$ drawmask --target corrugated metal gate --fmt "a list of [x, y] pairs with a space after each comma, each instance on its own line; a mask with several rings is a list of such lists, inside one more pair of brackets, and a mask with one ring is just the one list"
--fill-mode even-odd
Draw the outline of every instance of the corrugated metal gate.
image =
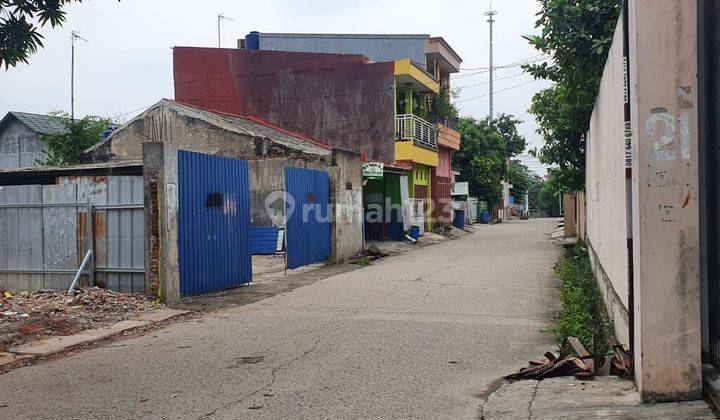
[[179, 198], [178, 219], [178, 236], [180, 279], [180, 287], [182, 295], [197, 295], [240, 285], [251, 281], [252, 275], [250, 244], [250, 225], [248, 167], [246, 161], [179, 150], [178, 157]]
[[287, 224], [287, 267], [291, 269], [310, 264], [325, 261], [330, 253], [329, 196], [329, 180], [327, 172], [317, 170], [286, 167], [285, 171], [286, 209], [288, 217]]

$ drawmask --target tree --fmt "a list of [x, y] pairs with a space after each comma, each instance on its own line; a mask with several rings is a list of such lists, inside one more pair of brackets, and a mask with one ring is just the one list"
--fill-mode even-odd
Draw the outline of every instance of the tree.
[[53, 27], [61, 26], [65, 19], [65, 12], [61, 9], [74, 1], [80, 2], [83, 0], [0, 0], [0, 68], [4, 65], [6, 69], [13, 67], [22, 62], [27, 63], [29, 56], [37, 51], [38, 47], [43, 47], [42, 41], [43, 37], [38, 31], [39, 27], [45, 27], [48, 23]]
[[492, 202], [498, 202], [502, 196], [501, 182], [508, 173], [508, 159], [516, 154], [517, 145], [522, 144], [521, 152], [524, 147], [525, 139], [517, 134], [517, 130], [515, 126], [519, 121], [511, 115], [500, 114], [496, 120], [491, 123], [488, 117], [478, 121], [471, 117], [464, 117], [460, 119], [461, 149], [453, 155], [453, 166], [461, 170], [462, 177], [469, 182], [469, 188], [471, 194], [480, 196]]
[[525, 65], [524, 69], [537, 78], [555, 81], [555, 86], [539, 92], [533, 98], [530, 112], [535, 115], [540, 127], [538, 131], [544, 137], [545, 143], [536, 154], [544, 164], [557, 164], [564, 184], [570, 190], [584, 189], [585, 141], [604, 66], [611, 43], [615, 27], [621, 8], [621, 0], [539, 0], [542, 7], [535, 25], [542, 33], [526, 37], [537, 50], [552, 57], [552, 63], [547, 62]]
[[516, 119], [513, 115], [501, 113], [500, 112], [492, 121], [493, 126], [506, 143], [507, 149], [507, 157], [509, 158], [523, 152], [526, 146], [526, 139], [518, 134], [517, 126], [523, 122], [522, 120]]
[[540, 188], [538, 198], [539, 199], [538, 208], [547, 210], [551, 216], [558, 216], [560, 213], [560, 197], [564, 191], [573, 191], [562, 185], [567, 184], [567, 181], [562, 178], [568, 175], [567, 172], [557, 168], [549, 168], [547, 175]]
[[41, 164], [50, 165], [72, 165], [80, 163], [84, 151], [102, 140], [102, 134], [112, 123], [111, 119], [106, 119], [94, 116], [87, 116], [81, 119], [72, 120], [67, 113], [61, 111], [51, 113], [49, 118], [59, 118], [66, 130], [58, 134], [41, 135], [39, 139], [47, 144], [47, 149], [45, 150], [46, 158]]
[[528, 193], [533, 184], [534, 179], [534, 175], [527, 166], [523, 165], [519, 160], [511, 160], [508, 166], [507, 175], [508, 181], [512, 186], [511, 193], [515, 198], [517, 200], [521, 200], [527, 192]]

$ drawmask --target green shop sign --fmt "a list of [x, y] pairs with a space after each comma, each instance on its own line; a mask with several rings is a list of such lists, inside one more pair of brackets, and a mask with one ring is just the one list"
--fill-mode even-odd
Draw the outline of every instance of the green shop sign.
[[364, 162], [362, 169], [362, 177], [370, 179], [383, 179], [384, 164], [381, 162]]

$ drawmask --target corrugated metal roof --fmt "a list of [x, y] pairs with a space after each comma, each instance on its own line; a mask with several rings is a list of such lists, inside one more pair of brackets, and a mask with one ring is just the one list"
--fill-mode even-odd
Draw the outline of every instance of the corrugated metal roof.
[[[331, 153], [331, 147], [317, 140], [309, 138], [301, 134], [292, 132], [273, 125], [256, 117], [240, 117], [220, 112], [212, 111], [168, 99], [163, 99], [112, 133], [107, 140], [111, 141], [114, 136], [134, 121], [145, 117], [150, 112], [158, 108], [165, 107], [176, 111], [181, 115], [198, 119], [222, 129], [262, 139], [300, 151], [304, 153], [325, 156]], [[93, 148], [100, 146], [96, 144]]]
[[0, 175], [20, 173], [46, 173], [62, 171], [77, 171], [103, 169], [123, 168], [132, 167], [142, 167], [142, 161], [130, 160], [131, 161], [107, 162], [86, 164], [57, 166], [36, 166], [20, 168], [12, 168], [0, 169]]
[[10, 116], [14, 117], [34, 131], [40, 134], [56, 134], [65, 132], [66, 128], [61, 117], [39, 114], [11, 111], [0, 121], [0, 128], [8, 121]]

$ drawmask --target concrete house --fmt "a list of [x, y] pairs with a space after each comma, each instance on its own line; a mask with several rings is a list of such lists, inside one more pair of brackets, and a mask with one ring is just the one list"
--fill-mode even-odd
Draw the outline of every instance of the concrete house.
[[341, 261], [362, 251], [361, 205], [361, 155], [337, 149], [255, 118], [243, 118], [210, 111], [164, 99], [113, 132], [106, 140], [86, 151], [86, 164], [68, 167], [19, 168], [0, 170], [1, 234], [8, 245], [0, 250], [0, 287], [10, 290], [32, 290], [42, 288], [67, 288], [78, 269], [84, 272], [89, 283], [121, 291], [142, 291], [171, 302], [183, 295], [196, 295], [252, 282], [256, 247], [261, 251], [267, 247], [267, 232], [275, 235], [268, 248], [274, 254], [280, 241], [285, 257], [275, 258], [284, 267], [292, 268], [328, 260]]
[[66, 130], [61, 118], [47, 115], [10, 111], [0, 121], [0, 168], [14, 168], [34, 166], [45, 157], [44, 149], [45, 145], [38, 137], [44, 134], [57, 134]]

